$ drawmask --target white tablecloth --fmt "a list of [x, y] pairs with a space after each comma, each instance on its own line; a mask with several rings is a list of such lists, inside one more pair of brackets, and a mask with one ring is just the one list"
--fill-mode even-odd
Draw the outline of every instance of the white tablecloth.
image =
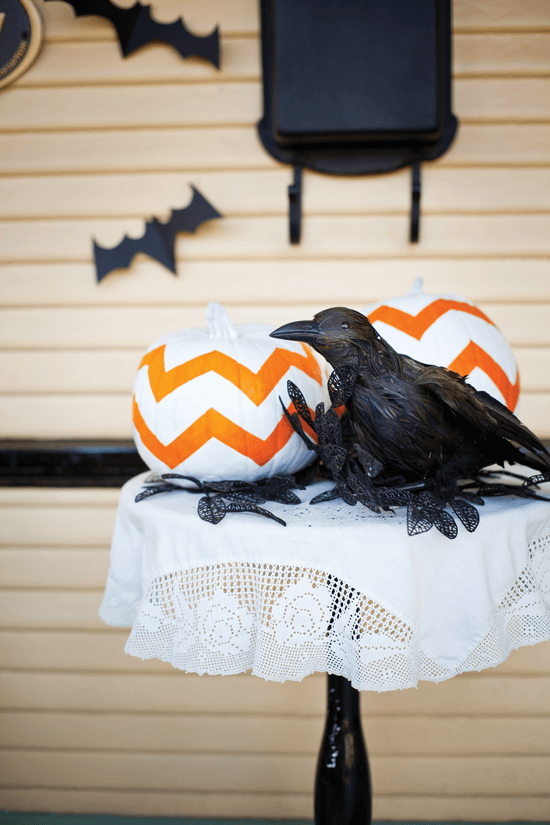
[[107, 624], [132, 628], [125, 651], [142, 659], [158, 658], [191, 673], [230, 674], [248, 671], [273, 681], [298, 680], [317, 670], [344, 675], [359, 689], [388, 690], [415, 686], [419, 680], [441, 681], [459, 673], [497, 665], [507, 658], [512, 649], [550, 639], [550, 503], [510, 497], [486, 500], [476, 532], [470, 535], [460, 524], [457, 539], [448, 540], [435, 529], [412, 538], [407, 535], [404, 508], [393, 514], [376, 515], [359, 504], [352, 508], [339, 500], [311, 506], [306, 502], [331, 485], [325, 481], [298, 492], [303, 504], [292, 506], [269, 502], [264, 506], [287, 522], [287, 527], [253, 514], [229, 514], [217, 526], [201, 521], [196, 512], [199, 495], [179, 491], [135, 503], [134, 498], [142, 489], [146, 472], [128, 482], [122, 489], [111, 551], [111, 566], [100, 615]]

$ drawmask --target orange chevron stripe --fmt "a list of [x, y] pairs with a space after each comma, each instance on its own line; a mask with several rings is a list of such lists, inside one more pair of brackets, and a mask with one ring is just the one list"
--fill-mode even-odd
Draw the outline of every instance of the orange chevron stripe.
[[385, 305], [374, 310], [368, 317], [371, 323], [381, 321], [386, 323], [420, 341], [422, 336], [433, 323], [450, 310], [459, 310], [478, 317], [493, 325], [493, 323], [482, 311], [468, 303], [444, 299], [437, 299], [422, 310], [415, 316], [398, 309]]
[[[137, 402], [133, 399], [133, 421], [143, 443], [150, 452], [172, 469], [176, 467], [192, 455], [213, 437], [262, 466], [280, 451], [290, 439], [294, 430], [284, 415], [267, 439], [263, 440], [248, 432], [217, 411], [211, 408], [171, 442], [167, 445], [162, 444], [149, 428], [141, 415]], [[316, 441], [316, 435], [304, 422], [304, 428]], [[291, 413], [295, 411], [292, 402], [288, 409]]]
[[502, 394], [509, 409], [513, 412], [517, 404], [520, 388], [519, 374], [516, 370], [516, 381], [513, 385], [504, 371], [487, 352], [471, 340], [465, 348], [449, 366], [449, 369], [467, 376], [476, 366], [483, 370], [494, 383]]
[[261, 405], [290, 367], [295, 366], [322, 385], [322, 378], [320, 368], [310, 349], [302, 344], [305, 356], [277, 346], [256, 374], [229, 356], [215, 350], [192, 359], [167, 371], [165, 370], [164, 353], [166, 344], [144, 355], [140, 367], [149, 366], [149, 382], [157, 403], [182, 385], [210, 371], [215, 372], [232, 383], [239, 389], [257, 406]]

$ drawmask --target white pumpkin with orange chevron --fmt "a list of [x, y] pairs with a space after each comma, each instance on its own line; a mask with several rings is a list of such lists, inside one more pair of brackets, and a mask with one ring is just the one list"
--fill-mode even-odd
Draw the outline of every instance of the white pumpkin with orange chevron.
[[263, 324], [233, 325], [221, 304], [210, 303], [206, 311], [207, 327], [182, 330], [165, 335], [149, 347], [142, 360], [134, 384], [133, 418], [135, 443], [144, 462], [159, 474], [173, 472], [209, 481], [235, 479], [253, 481], [273, 475], [294, 473], [311, 462], [315, 454], [305, 446], [284, 415], [279, 396], [288, 410], [294, 411], [287, 392], [287, 379], [299, 385], [312, 411], [320, 401], [329, 402], [326, 384], [330, 369], [327, 363], [307, 345], [297, 342], [274, 340], [268, 334], [276, 327]]
[[505, 338], [485, 313], [466, 299], [453, 294], [430, 294], [424, 292], [421, 278], [417, 278], [412, 288], [406, 295], [372, 305], [363, 310], [378, 331], [396, 351], [410, 356], [422, 362], [443, 366], [468, 377], [468, 382], [477, 389], [486, 391], [513, 411], [517, 408], [520, 388], [519, 375], [512, 350]]

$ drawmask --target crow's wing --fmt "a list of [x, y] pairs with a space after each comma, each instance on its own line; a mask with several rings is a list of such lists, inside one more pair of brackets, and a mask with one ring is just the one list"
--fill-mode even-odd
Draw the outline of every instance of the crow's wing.
[[496, 435], [506, 439], [516, 446], [520, 446], [532, 451], [541, 462], [550, 468], [550, 455], [542, 443], [533, 432], [522, 423], [509, 409], [485, 392], [476, 390], [457, 374], [439, 367], [428, 366], [420, 370], [415, 377], [415, 385], [424, 387], [433, 394], [455, 414], [461, 416], [470, 424], [483, 433]]

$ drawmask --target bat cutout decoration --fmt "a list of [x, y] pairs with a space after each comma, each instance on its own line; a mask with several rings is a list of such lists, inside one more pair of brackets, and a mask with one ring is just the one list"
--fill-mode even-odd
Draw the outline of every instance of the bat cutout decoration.
[[122, 241], [114, 248], [105, 248], [92, 241], [98, 282], [113, 270], [128, 268], [136, 254], [141, 252], [156, 260], [175, 274], [176, 270], [175, 255], [175, 237], [181, 230], [194, 233], [201, 224], [212, 219], [223, 217], [204, 197], [195, 187], [191, 186], [193, 196], [189, 206], [173, 211], [168, 221], [164, 224], [155, 218], [147, 222], [145, 232], [140, 238], [134, 239], [125, 235]]
[[107, 19], [115, 26], [123, 56], [126, 57], [140, 47], [154, 41], [158, 41], [171, 45], [184, 59], [192, 55], [203, 57], [219, 69], [220, 63], [219, 32], [218, 26], [209, 36], [197, 36], [189, 32], [181, 18], [171, 23], [165, 24], [157, 21], [151, 16], [150, 6], [143, 6], [138, 1], [130, 8], [122, 8], [107, 0], [66, 0], [74, 9], [76, 16], [98, 15]]

